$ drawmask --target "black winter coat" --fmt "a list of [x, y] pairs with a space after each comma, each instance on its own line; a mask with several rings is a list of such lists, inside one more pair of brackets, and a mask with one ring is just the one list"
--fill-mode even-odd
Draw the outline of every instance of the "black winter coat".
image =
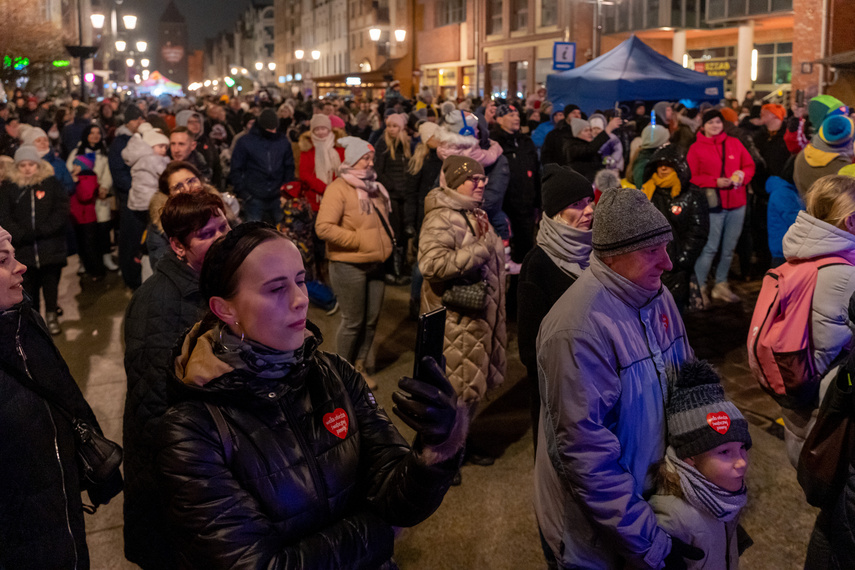
[[[377, 568], [389, 561], [393, 551], [393, 526], [409, 526], [421, 522], [438, 507], [459, 465], [460, 456], [429, 467], [408, 446], [354, 368], [339, 357], [317, 351], [318, 333], [304, 344], [304, 361], [281, 378], [265, 379], [242, 369], [209, 380], [203, 387], [172, 381], [183, 401], [168, 410], [157, 433], [158, 448], [157, 463], [169, 504], [170, 531], [186, 567], [211, 569], [226, 568]], [[224, 442], [205, 403], [209, 402], [220, 408], [229, 430], [231, 460], [226, 462]], [[185, 340], [182, 361], [196, 344], [198, 330], [194, 328]]]
[[231, 161], [230, 180], [234, 187], [235, 193], [240, 199], [255, 198], [262, 200], [272, 200], [280, 197], [280, 188], [286, 183], [294, 180], [295, 170], [293, 152], [289, 138], [283, 133], [271, 133], [264, 130], [256, 123], [248, 133], [240, 138], [234, 148]]
[[27, 298], [23, 303], [0, 314], [0, 435], [0, 568], [9, 570], [89, 569], [89, 557], [85, 537], [84, 518], [73, 428], [57, 407], [24, 385], [20, 378], [29, 376], [34, 384], [53, 401], [60, 402], [69, 413], [88, 422], [100, 431], [95, 417], [50, 337], [40, 316], [32, 308]]
[[787, 163], [791, 156], [784, 140], [784, 135], [787, 127], [783, 126], [774, 135], [770, 134], [767, 128], [763, 126], [754, 134], [753, 141], [756, 149], [762, 160], [755, 161], [756, 167], [755, 175], [751, 183], [756, 193], [768, 196], [765, 186], [767, 179], [771, 176], [781, 176]]
[[681, 193], [672, 199], [670, 188], [656, 188], [650, 202], [668, 219], [671, 225], [673, 238], [668, 244], [667, 251], [673, 266], [672, 270], [663, 274], [662, 281], [671, 292], [678, 307], [682, 310], [686, 308], [689, 298], [689, 283], [694, 271], [695, 263], [707, 241], [709, 230], [709, 212], [706, 198], [703, 191], [690, 183], [691, 172], [683, 156], [675, 145], [668, 145], [657, 150], [645, 168], [644, 175], [645, 182], [651, 178], [658, 165], [664, 162], [676, 170], [681, 182]]
[[491, 132], [490, 138], [497, 141], [501, 146], [509, 165], [510, 177], [507, 191], [505, 195], [503, 209], [507, 212], [516, 212], [523, 215], [534, 214], [534, 210], [540, 205], [540, 174], [537, 150], [530, 136], [519, 133], [509, 133], [496, 126]]
[[555, 303], [577, 279], [566, 273], [554, 263], [540, 246], [535, 246], [526, 256], [521, 267], [517, 292], [517, 308], [518, 340], [520, 359], [525, 366], [529, 377], [537, 382], [536, 338], [542, 321]]
[[436, 149], [430, 149], [424, 160], [423, 165], [421, 170], [415, 174], [409, 176], [408, 182], [417, 202], [416, 235], [418, 237], [425, 214], [424, 207], [425, 196], [434, 188], [439, 187], [439, 177], [443, 161], [438, 157]]
[[0, 225], [11, 233], [17, 259], [29, 268], [37, 268], [53, 265], [65, 266], [67, 246], [66, 237], [69, 220], [69, 196], [54, 176], [52, 167], [46, 161], [40, 161], [39, 169], [31, 182], [25, 186], [17, 170], [13, 170], [9, 179], [0, 186]]
[[562, 165], [566, 165], [564, 150], [566, 142], [573, 137], [570, 126], [566, 122], [562, 122], [546, 135], [541, 151], [541, 164], [546, 164], [553, 163]]
[[125, 479], [124, 522], [125, 554], [128, 559], [144, 568], [176, 568], [175, 555], [164, 529], [165, 516], [154, 467], [154, 434], [167, 408], [167, 387], [172, 368], [173, 347], [185, 331], [201, 318], [205, 304], [198, 287], [198, 276], [169, 249], [156, 266], [154, 274], [134, 294], [126, 310], [124, 327], [125, 355], [124, 362], [128, 385], [124, 414]]
[[571, 137], [565, 141], [564, 150], [564, 160], [561, 164], [572, 168], [584, 176], [593, 183], [596, 173], [600, 170], [604, 168], [602, 156], [599, 153], [600, 148], [610, 140], [607, 132], [603, 131], [595, 137], [589, 142], [579, 138]]
[[416, 196], [413, 192], [412, 185], [408, 183], [408, 176], [407, 171], [409, 160], [404, 153], [402, 145], [396, 141], [395, 158], [393, 159], [386, 143], [385, 137], [381, 137], [376, 144], [375, 153], [375, 170], [377, 174], [377, 181], [384, 185], [392, 200], [403, 202], [403, 219], [404, 227], [409, 226], [415, 227], [417, 212]]

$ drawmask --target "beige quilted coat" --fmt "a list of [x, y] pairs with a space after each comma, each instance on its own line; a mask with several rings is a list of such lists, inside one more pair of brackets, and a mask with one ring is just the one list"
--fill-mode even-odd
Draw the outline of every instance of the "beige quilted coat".
[[435, 188], [425, 198], [425, 218], [420, 232], [418, 264], [425, 281], [422, 288], [421, 306], [422, 312], [440, 308], [442, 293], [464, 274], [468, 276], [477, 273], [488, 282], [489, 294], [488, 305], [485, 311], [478, 313], [461, 313], [449, 308], [447, 314], [444, 350], [449, 380], [466, 402], [473, 406], [480, 402], [488, 390], [502, 384], [506, 368], [506, 341], [504, 251], [502, 242], [491, 226], [485, 234], [476, 237], [472, 231], [479, 232], [478, 225], [472, 212], [478, 205], [473, 199], [446, 188]]

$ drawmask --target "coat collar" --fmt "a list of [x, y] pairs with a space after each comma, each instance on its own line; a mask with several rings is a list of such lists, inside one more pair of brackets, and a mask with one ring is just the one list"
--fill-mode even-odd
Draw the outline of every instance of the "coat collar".
[[590, 258], [590, 270], [595, 278], [603, 284], [607, 290], [626, 304], [638, 310], [642, 309], [662, 294], [663, 285], [656, 292], [641, 287], [615, 272], [604, 263], [595, 253]]

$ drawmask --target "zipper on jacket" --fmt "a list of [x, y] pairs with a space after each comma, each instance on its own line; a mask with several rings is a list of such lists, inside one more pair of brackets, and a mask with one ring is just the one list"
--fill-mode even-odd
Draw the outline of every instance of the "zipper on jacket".
[[[30, 191], [31, 205], [31, 216], [32, 228], [35, 233], [36, 229], [35, 196], [35, 192], [32, 188]], [[40, 269], [40, 265], [38, 249], [38, 240], [34, 239], [33, 246], [34, 250], [36, 267]]]
[[319, 498], [324, 506], [324, 509], [327, 519], [330, 515], [330, 509], [324, 485], [319, 474], [315, 456], [297, 422], [288, 402], [283, 405], [280, 401], [279, 406], [284, 412], [293, 430], [297, 437], [298, 443], [306, 458], [306, 463], [309, 469], [311, 477], [317, 491]]
[[[77, 545], [70, 524], [68, 496], [65, 481], [65, 474], [60, 455], [58, 444], [58, 437], [56, 425], [50, 406], [44, 399], [40, 397], [42, 400], [48, 412], [54, 432], [54, 450], [61, 477], [63, 497], [65, 505], [65, 516], [66, 528], [73, 548], [74, 556], [74, 564], [73, 568], [76, 569], [78, 564], [78, 558]], [[25, 374], [32, 380], [32, 376], [27, 365], [27, 359], [20, 340], [21, 315], [19, 314], [18, 330], [16, 333], [16, 348], [23, 361]]]

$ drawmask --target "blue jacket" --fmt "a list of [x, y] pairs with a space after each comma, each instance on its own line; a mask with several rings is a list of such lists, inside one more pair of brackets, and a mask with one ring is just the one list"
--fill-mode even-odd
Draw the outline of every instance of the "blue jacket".
[[555, 128], [555, 124], [551, 121], [540, 124], [532, 133], [531, 137], [536, 147], [540, 150], [544, 142], [547, 135]]
[[668, 398], [669, 378], [674, 378], [685, 361], [694, 359], [680, 315], [669, 291], [662, 286], [657, 293], [642, 288], [611, 270], [593, 254], [591, 264], [559, 299], [542, 322], [537, 341], [538, 377], [541, 397], [541, 410], [535, 470], [535, 510], [542, 534], [563, 568], [660, 568], [670, 549], [670, 538], [658, 525], [652, 507], [644, 500], [654, 492], [656, 466], [664, 458], [666, 433], [665, 403]]
[[132, 183], [131, 167], [126, 164], [122, 156], [122, 152], [125, 148], [132, 135], [131, 131], [127, 127], [123, 125], [116, 132], [116, 137], [110, 147], [108, 153], [108, 162], [113, 182], [113, 186], [116, 193], [120, 200], [126, 202]]
[[795, 185], [787, 182], [778, 176], [772, 176], [767, 179], [766, 187], [769, 197], [767, 213], [768, 243], [772, 257], [784, 258], [782, 242], [785, 234], [795, 222], [799, 211], [805, 210], [805, 204], [799, 195]]
[[54, 176], [59, 182], [68, 195], [72, 195], [75, 190], [75, 184], [69, 172], [65, 163], [50, 149], [42, 158], [42, 159], [50, 164], [54, 170]]
[[282, 185], [294, 180], [294, 160], [290, 139], [283, 133], [270, 133], [263, 130], [257, 123], [247, 134], [238, 140], [231, 158], [230, 180], [234, 187], [235, 193], [241, 199], [252, 197], [265, 200], [279, 197]]

